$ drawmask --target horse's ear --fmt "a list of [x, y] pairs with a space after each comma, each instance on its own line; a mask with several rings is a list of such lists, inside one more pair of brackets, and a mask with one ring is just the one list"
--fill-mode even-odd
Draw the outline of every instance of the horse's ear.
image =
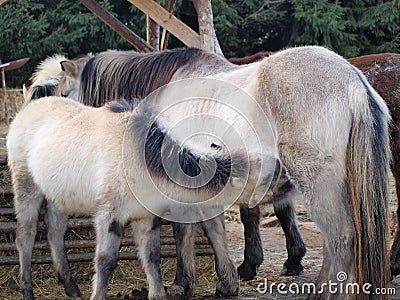
[[63, 71], [68, 75], [72, 77], [77, 77], [78, 73], [78, 67], [76, 63], [70, 60], [64, 60], [60, 62], [62, 71]]

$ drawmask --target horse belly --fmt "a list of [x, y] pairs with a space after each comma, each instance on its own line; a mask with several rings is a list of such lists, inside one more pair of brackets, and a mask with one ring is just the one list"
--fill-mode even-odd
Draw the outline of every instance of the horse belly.
[[62, 141], [53, 141], [47, 144], [45, 140], [36, 147], [32, 149], [29, 156], [28, 165], [34, 181], [48, 199], [55, 202], [58, 207], [69, 214], [79, 215], [86, 214], [91, 214], [95, 211], [99, 197], [102, 192], [104, 176], [98, 159], [95, 154], [95, 150], [88, 147], [79, 147], [78, 144], [85, 145], [85, 141], [83, 139], [72, 145], [67, 135]]
[[33, 166], [32, 171], [35, 183], [37, 184], [47, 199], [54, 202], [61, 210], [71, 215], [86, 215], [93, 214], [96, 210], [98, 195], [99, 190], [94, 187], [97, 185], [95, 176], [90, 178], [87, 174], [81, 174], [82, 170], [65, 168], [60, 169], [42, 168], [38, 169]]

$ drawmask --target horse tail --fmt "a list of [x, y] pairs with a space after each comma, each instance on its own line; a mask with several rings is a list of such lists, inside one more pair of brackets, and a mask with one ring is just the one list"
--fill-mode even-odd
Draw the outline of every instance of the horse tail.
[[364, 85], [367, 96], [367, 101], [365, 101], [365, 92], [359, 93], [357, 91], [352, 94], [354, 100], [352, 109], [353, 117], [347, 153], [347, 170], [351, 205], [353, 210], [353, 219], [355, 228], [354, 249], [354, 258], [356, 274], [356, 280], [361, 286], [365, 283], [370, 283], [374, 288], [381, 287], [387, 287], [389, 280], [389, 256], [387, 247], [388, 227], [387, 209], [388, 205], [388, 186], [390, 153], [388, 131], [387, 127], [390, 120], [390, 114], [384, 101], [373, 89], [359, 70], [353, 67]]
[[[134, 131], [133, 135], [137, 144], [140, 157], [144, 157], [147, 170], [153, 175], [165, 178], [170, 178], [173, 182], [178, 183], [182, 186], [204, 190], [213, 191], [217, 191], [223, 188], [227, 183], [230, 177], [243, 177], [247, 176], [248, 170], [248, 160], [247, 156], [240, 153], [227, 154], [221, 151], [213, 150], [198, 151], [191, 149], [186, 145], [182, 145], [169, 134], [165, 121], [157, 117], [142, 103], [138, 109], [138, 114], [132, 119], [128, 130]], [[208, 178], [206, 182], [203, 179]]]

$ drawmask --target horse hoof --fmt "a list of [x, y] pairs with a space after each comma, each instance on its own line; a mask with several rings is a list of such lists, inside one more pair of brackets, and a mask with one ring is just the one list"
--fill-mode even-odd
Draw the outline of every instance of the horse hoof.
[[35, 300], [35, 298], [33, 294], [33, 291], [24, 291], [22, 292], [23, 294], [23, 300]]
[[242, 280], [247, 281], [251, 280], [255, 278], [257, 274], [257, 268], [255, 267], [251, 267], [247, 264], [242, 263], [238, 268], [237, 270], [239, 278]]
[[167, 300], [167, 296], [165, 294], [163, 295], [156, 295], [150, 296], [149, 295], [148, 300]]
[[167, 298], [170, 300], [186, 300], [191, 298], [192, 292], [187, 290], [185, 291], [184, 287], [183, 287], [179, 285], [173, 285], [167, 289]]
[[149, 297], [148, 300], [168, 300], [166, 296], [151, 296], [153, 297]]
[[289, 265], [285, 263], [282, 269], [281, 274], [281, 275], [286, 276], [294, 276], [299, 275], [301, 274], [303, 270], [303, 266], [301, 264], [295, 265]]
[[240, 285], [236, 284], [232, 286], [228, 286], [220, 281], [217, 284], [216, 289], [216, 293], [214, 294], [218, 297], [224, 297], [237, 296], [239, 292], [239, 286]]
[[74, 281], [71, 281], [69, 285], [65, 287], [65, 291], [66, 295], [67, 295], [71, 298], [77, 299], [78, 298], [82, 298], [82, 295], [79, 288]]

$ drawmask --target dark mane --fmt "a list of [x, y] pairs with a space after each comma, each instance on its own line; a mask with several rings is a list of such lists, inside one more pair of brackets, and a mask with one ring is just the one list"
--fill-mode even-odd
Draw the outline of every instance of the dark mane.
[[126, 99], [120, 99], [122, 100], [115, 101], [111, 101], [107, 103], [106, 103], [105, 107], [109, 109], [111, 112], [118, 113], [128, 112], [133, 110], [138, 104], [141, 101], [138, 99], [134, 99], [130, 101], [124, 100]]
[[28, 100], [30, 101], [44, 97], [49, 96], [54, 96], [56, 91], [57, 85], [48, 83], [49, 84], [41, 85], [35, 85], [30, 87], [29, 95], [30, 95], [29, 99]]
[[138, 98], [142, 99], [158, 88], [168, 83], [179, 68], [189, 63], [203, 53], [201, 49], [189, 48], [187, 49], [177, 49], [148, 54], [144, 54], [131, 51], [109, 51], [101, 53], [90, 59], [82, 70], [81, 79], [80, 101], [87, 105], [98, 107], [104, 105], [108, 100], [121, 98], [128, 99]]
[[[154, 175], [168, 179], [171, 174], [175, 182], [180, 182], [192, 186], [194, 185], [200, 189], [214, 190], [218, 190], [224, 187], [227, 183], [231, 175], [236, 176], [245, 176], [248, 166], [247, 159], [241, 155], [237, 155], [227, 156], [216, 150], [215, 155], [202, 155], [194, 153], [189, 149], [181, 146], [176, 140], [167, 135], [166, 131], [158, 122], [155, 117], [149, 109], [143, 105], [137, 115], [133, 118], [128, 129], [136, 134], [139, 147], [139, 155], [144, 155], [147, 169]], [[206, 183], [201, 185], [202, 175], [195, 179], [201, 172], [212, 172], [214, 176]], [[168, 166], [168, 175], [165, 169], [166, 161]], [[190, 182], [186, 182], [187, 177], [191, 177]], [[216, 168], [214, 171], [214, 160], [216, 164]], [[187, 175], [186, 179], [181, 177]], [[143, 150], [143, 144], [145, 145]]]

